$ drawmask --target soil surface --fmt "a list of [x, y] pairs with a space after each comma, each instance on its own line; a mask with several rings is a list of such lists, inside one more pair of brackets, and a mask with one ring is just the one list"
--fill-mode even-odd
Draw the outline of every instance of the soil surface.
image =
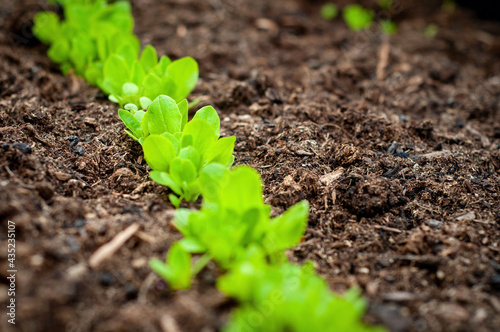
[[[311, 203], [309, 226], [302, 243], [288, 254], [298, 264], [311, 259], [334, 291], [340, 292], [357, 285], [370, 303], [365, 321], [386, 326], [391, 331], [498, 331], [500, 326], [500, 25], [476, 20], [463, 10], [443, 11], [439, 4], [410, 2], [392, 16], [399, 26], [399, 32], [387, 39], [376, 29], [360, 33], [351, 33], [341, 20], [325, 21], [318, 15], [323, 1], [213, 0], [133, 0], [136, 32], [144, 44], [151, 43], [173, 58], [191, 55], [199, 61], [201, 79], [191, 98], [201, 98], [201, 105], [213, 104], [221, 115], [223, 136], [236, 135], [236, 163], [254, 166], [263, 176], [266, 200], [276, 215], [303, 198]], [[220, 271], [211, 264], [196, 278], [192, 290], [172, 293], [147, 266], [151, 257], [163, 258], [179, 234], [170, 224], [174, 210], [167, 198], [168, 190], [150, 181], [140, 147], [125, 134], [114, 104], [80, 78], [62, 76], [46, 55], [46, 48], [29, 35], [29, 22], [36, 12], [47, 7], [40, 1], [0, 1], [0, 258], [1, 331], [216, 331], [224, 325], [235, 303], [219, 293], [213, 284]], [[5, 322], [7, 298], [7, 220], [15, 221], [17, 234], [16, 328]], [[94, 269], [87, 262], [95, 251], [135, 222], [140, 228], [113, 256]], [[440, 27], [436, 37], [425, 37], [423, 31], [432, 22]], [[198, 208], [199, 202], [182, 206]]]

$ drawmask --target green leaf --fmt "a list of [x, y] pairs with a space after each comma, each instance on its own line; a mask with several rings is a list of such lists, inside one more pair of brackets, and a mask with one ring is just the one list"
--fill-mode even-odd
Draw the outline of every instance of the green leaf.
[[138, 111], [138, 107], [134, 104], [129, 104], [131, 103], [124, 105], [124, 109], [129, 111], [133, 114], [134, 114]]
[[166, 56], [162, 56], [159, 61], [157, 65], [152, 70], [152, 72], [156, 74], [157, 76], [162, 77], [166, 75], [167, 69], [170, 64], [171, 64], [171, 60]]
[[206, 252], [206, 247], [201, 243], [194, 239], [190, 238], [184, 238], [178, 242], [185, 251], [198, 254]]
[[197, 62], [193, 58], [189, 57], [186, 57], [175, 61], [170, 64], [167, 69], [167, 76], [169, 76], [175, 84], [175, 92], [171, 95], [176, 101], [180, 101], [188, 96], [188, 95], [195, 87], [199, 77], [198, 66]]
[[165, 172], [157, 171], [151, 171], [149, 174], [152, 180], [159, 184], [163, 185], [168, 187], [177, 194], [180, 195], [182, 194], [181, 187], [170, 177], [169, 173]]
[[166, 132], [160, 135], [169, 139], [173, 145], [174, 146], [176, 155], [179, 154], [180, 148], [180, 143], [178, 139], [173, 135], [168, 132]]
[[204, 200], [208, 202], [215, 202], [219, 195], [220, 186], [222, 185], [224, 177], [227, 176], [228, 170], [223, 165], [216, 163], [210, 163], [201, 170], [199, 178], [201, 190]]
[[219, 138], [220, 134], [220, 119], [215, 109], [211, 106], [206, 106], [197, 111], [193, 118], [194, 119], [199, 119], [197, 118], [204, 120], [213, 127], [215, 134], [216, 138]]
[[[228, 178], [222, 181], [222, 186], [219, 192], [219, 203], [222, 208], [230, 209], [236, 207], [242, 212], [254, 207], [260, 207], [264, 205], [262, 194], [262, 188], [261, 179], [259, 173], [251, 167], [245, 166], [237, 166], [229, 174]], [[245, 191], [241, 189], [245, 187]]]
[[70, 46], [67, 40], [63, 39], [62, 39], [52, 44], [48, 51], [48, 55], [51, 60], [56, 63], [61, 63], [65, 61], [69, 58]]
[[196, 180], [197, 176], [197, 172], [195, 166], [190, 160], [184, 159], [177, 157], [171, 162], [170, 167], [170, 173], [171, 177], [175, 182], [179, 184], [190, 183]]
[[158, 135], [150, 135], [144, 140], [143, 145], [142, 144], [145, 158], [148, 164], [153, 170], [157, 171], [168, 172], [171, 161], [175, 158], [175, 149], [169, 139]]
[[211, 162], [215, 162], [224, 165], [228, 165], [233, 157], [234, 146], [236, 141], [236, 137], [232, 136], [233, 137], [225, 137], [218, 140], [213, 146], [206, 156], [206, 161], [210, 163]]
[[181, 131], [183, 130], [188, 121], [188, 104], [186, 99], [185, 99], [178, 103], [178, 107], [181, 114]]
[[185, 125], [183, 132], [183, 136], [181, 142], [181, 146], [184, 147], [191, 145], [202, 155], [202, 159], [209, 152], [216, 139], [213, 133], [213, 128], [205, 121], [201, 119], [194, 119], [189, 122]]
[[294, 246], [298, 244], [306, 230], [309, 211], [309, 206], [308, 202], [304, 200], [293, 206], [281, 215], [271, 220], [269, 225], [269, 229], [266, 235], [266, 243], [269, 250], [276, 251], [280, 251]]
[[363, 30], [369, 28], [372, 24], [374, 19], [374, 15], [373, 11], [369, 9], [365, 9], [365, 8], [358, 4], [352, 4], [345, 7], [342, 14], [345, 21], [351, 30], [356, 31]]
[[120, 109], [118, 112], [120, 118], [124, 123], [127, 128], [132, 132], [135, 137], [142, 137], [143, 135], [141, 128], [141, 124], [139, 120], [132, 114], [126, 110]]
[[51, 44], [60, 39], [61, 35], [60, 20], [57, 14], [52, 12], [39, 12], [33, 19], [34, 23], [33, 30], [34, 35], [44, 44]]
[[191, 255], [185, 250], [184, 250], [180, 244], [175, 243], [170, 247], [165, 264], [156, 259], [151, 260], [150, 263], [151, 268], [165, 280], [174, 289], [186, 289], [190, 287], [191, 281]]
[[152, 102], [148, 97], [141, 97], [140, 100], [140, 105], [143, 110], [145, 110], [149, 107]]
[[137, 85], [133, 83], [128, 82], [128, 83], [123, 84], [122, 89], [123, 93], [126, 95], [135, 95], [139, 93], [139, 89]]
[[153, 46], [149, 45], [147, 45], [144, 49], [141, 55], [139, 62], [141, 65], [145, 73], [149, 73], [158, 63], [158, 58], [156, 50]]
[[198, 171], [200, 169], [202, 160], [201, 161], [201, 156], [195, 148], [191, 146], [190, 146], [183, 148], [180, 150], [179, 157], [183, 159], [190, 160], [193, 164], [194, 165], [196, 170]]
[[171, 98], [164, 95], [160, 95], [152, 102], [148, 109], [149, 116], [148, 117], [148, 127], [151, 134], [161, 134], [168, 132], [172, 134], [180, 131], [181, 127], [181, 114], [175, 101]]

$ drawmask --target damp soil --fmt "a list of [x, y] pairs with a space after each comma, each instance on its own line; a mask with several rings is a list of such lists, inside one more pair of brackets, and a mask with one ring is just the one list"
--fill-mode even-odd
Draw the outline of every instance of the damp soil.
[[[376, 30], [357, 34], [349, 31], [341, 21], [326, 22], [318, 16], [322, 1], [215, 0], [133, 1], [137, 33], [143, 43], [151, 43], [170, 57], [194, 56], [200, 63], [200, 82], [191, 97], [215, 106], [222, 118], [222, 136], [236, 135], [235, 163], [253, 166], [262, 174], [266, 201], [276, 215], [304, 198], [311, 203], [308, 228], [302, 242], [287, 254], [298, 264], [310, 259], [334, 291], [341, 293], [351, 287], [360, 287], [369, 304], [365, 322], [383, 325], [392, 331], [498, 331], [500, 324], [500, 25], [479, 21], [462, 9], [446, 12], [433, 2], [409, 2], [394, 15], [400, 31], [389, 39]], [[220, 270], [209, 264], [195, 280], [191, 291], [173, 292], [149, 270], [148, 259], [164, 257], [170, 245], [181, 237], [171, 225], [173, 210], [166, 189], [150, 181], [140, 147], [125, 134], [115, 106], [103, 94], [76, 76], [63, 77], [46, 56], [46, 48], [30, 36], [29, 23], [34, 14], [45, 7], [40, 1], [0, 1], [0, 217], [1, 225], [0, 302], [3, 309], [7, 303], [7, 220], [16, 223], [16, 327], [1, 319], [1, 331], [218, 331], [236, 304], [219, 293], [214, 285]], [[91, 269], [88, 260], [95, 251], [135, 222], [140, 229], [102, 264]], [[435, 38], [425, 37], [422, 32], [432, 22], [440, 27]], [[183, 206], [197, 208], [199, 202]]]

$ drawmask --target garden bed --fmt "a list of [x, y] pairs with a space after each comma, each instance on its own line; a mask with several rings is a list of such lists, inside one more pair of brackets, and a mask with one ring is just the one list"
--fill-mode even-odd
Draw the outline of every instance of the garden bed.
[[[150, 43], [173, 58], [192, 56], [200, 63], [200, 80], [191, 98], [201, 98], [201, 106], [211, 104], [220, 112], [222, 136], [236, 135], [235, 163], [254, 166], [263, 176], [265, 199], [276, 215], [305, 198], [311, 205], [308, 229], [302, 243], [288, 254], [291, 260], [301, 263], [310, 259], [334, 291], [341, 292], [358, 285], [370, 303], [365, 321], [383, 325], [393, 331], [494, 331], [500, 324], [500, 197], [500, 58], [499, 25], [477, 21], [460, 9], [448, 14], [438, 6], [412, 5], [395, 17], [400, 31], [389, 39], [378, 32], [351, 33], [341, 20], [331, 22], [320, 19], [320, 1], [244, 1], [146, 0], [133, 2], [137, 33], [143, 44]], [[181, 237], [170, 224], [174, 212], [165, 188], [150, 181], [140, 147], [125, 134], [114, 103], [79, 78], [62, 76], [46, 55], [46, 46], [36, 44], [22, 29], [41, 8], [37, 1], [1, 2], [0, 27], [0, 215], [4, 231], [8, 220], [15, 221], [17, 234], [17, 331], [215, 331], [222, 327], [235, 303], [219, 293], [213, 284], [220, 271], [210, 263], [196, 279], [190, 291], [171, 292], [148, 267], [150, 257], [164, 258], [170, 244]], [[88, 266], [90, 255], [134, 222], [141, 227], [112, 257], [95, 269]], [[430, 23], [439, 25], [439, 33], [433, 38], [421, 34]], [[7, 282], [0, 284], [0, 303], [7, 305]], [[1, 274], [7, 276], [6, 249], [2, 251]], [[14, 329], [2, 319], [0, 330]], [[0, 240], [5, 249], [6, 237], [3, 231]], [[197, 207], [200, 203], [182, 204], [186, 207]]]

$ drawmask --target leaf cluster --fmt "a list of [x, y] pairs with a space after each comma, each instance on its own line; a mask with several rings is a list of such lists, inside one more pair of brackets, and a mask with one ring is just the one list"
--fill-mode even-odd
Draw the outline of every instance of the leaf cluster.
[[169, 187], [175, 194], [170, 195], [170, 199], [174, 206], [179, 206], [181, 200], [192, 201], [196, 200], [202, 191], [200, 178], [211, 178], [213, 174], [220, 174], [230, 167], [234, 161], [233, 153], [236, 137], [228, 137], [220, 138], [220, 119], [215, 109], [209, 105], [197, 111], [192, 120], [188, 122], [188, 105], [186, 99], [178, 103], [167, 95], [160, 95], [147, 107], [147, 111], [139, 110], [132, 105], [128, 105], [129, 110], [121, 109], [118, 114], [129, 130], [128, 134], [142, 145], [146, 161], [151, 168], [150, 176], [155, 182]]
[[84, 77], [91, 85], [96, 85], [109, 95], [112, 101], [123, 105], [131, 103], [142, 109], [140, 99], [143, 97], [150, 102], [161, 94], [167, 94], [179, 102], [191, 92], [198, 79], [198, 63], [189, 56], [172, 62], [166, 55], [159, 58], [154, 47], [149, 45], [141, 52], [140, 42], [133, 32], [134, 23], [130, 3], [126, 1], [119, 1], [112, 3], [102, 0], [58, 1], [64, 9], [63, 21], [55, 12], [42, 12], [35, 15], [33, 31], [36, 37], [42, 42], [50, 45], [48, 52], [49, 57], [60, 66], [65, 75], [72, 69], [76, 75]]
[[343, 296], [339, 296], [331, 292], [326, 282], [315, 274], [312, 264], [306, 263], [302, 267], [288, 262], [274, 265], [268, 265], [259, 250], [254, 250], [249, 256], [247, 260], [241, 263], [219, 279], [217, 285], [219, 289], [227, 295], [241, 302], [242, 306], [234, 311], [229, 322], [224, 331], [228, 332], [239, 331], [267, 331], [271, 332], [282, 331], [289, 331], [306, 332], [311, 331], [352, 332], [383, 332], [382, 328], [368, 326], [360, 322], [367, 305], [356, 289], [351, 289]]

